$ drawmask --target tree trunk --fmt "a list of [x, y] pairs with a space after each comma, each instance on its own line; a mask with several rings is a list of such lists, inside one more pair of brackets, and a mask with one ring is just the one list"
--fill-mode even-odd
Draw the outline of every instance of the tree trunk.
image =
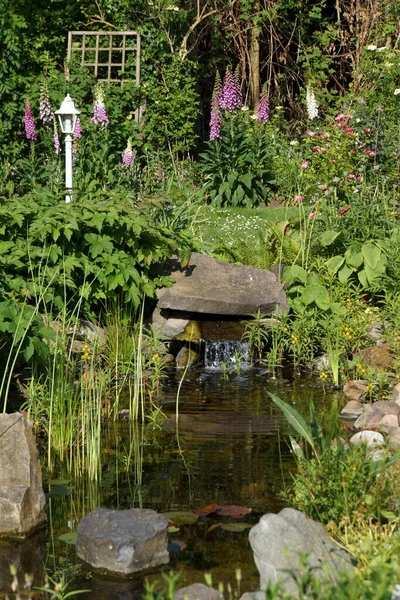
[[250, 91], [253, 111], [257, 112], [260, 100], [260, 45], [259, 41], [260, 35], [260, 30], [257, 18], [260, 12], [260, 0], [255, 0], [254, 10], [255, 8], [254, 18], [256, 19], [251, 28], [251, 36], [249, 58], [250, 84]]

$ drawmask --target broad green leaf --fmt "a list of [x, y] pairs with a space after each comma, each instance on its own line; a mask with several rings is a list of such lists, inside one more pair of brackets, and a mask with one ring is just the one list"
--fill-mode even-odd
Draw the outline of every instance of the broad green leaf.
[[351, 247], [346, 250], [346, 251], [344, 255], [347, 265], [353, 269], [358, 270], [356, 269], [360, 268], [364, 261], [362, 253], [358, 251]]
[[358, 272], [357, 275], [360, 282], [363, 287], [363, 288], [367, 289], [369, 286], [368, 281], [365, 270], [363, 268], [363, 270]]
[[347, 282], [350, 276], [352, 275], [353, 271], [350, 267], [345, 264], [344, 263], [338, 272], [338, 277], [340, 282], [343, 283]]
[[338, 269], [343, 265], [344, 261], [345, 260], [343, 256], [339, 255], [338, 255], [331, 258], [325, 263], [330, 273], [333, 274], [337, 273]]
[[330, 246], [337, 238], [341, 233], [341, 232], [334, 231], [332, 230], [328, 230], [323, 233], [320, 237], [320, 242], [322, 246]]
[[285, 417], [288, 422], [303, 439], [314, 449], [314, 442], [311, 431], [304, 419], [298, 412], [295, 408], [283, 401], [272, 393], [268, 392], [268, 394], [272, 400], [278, 407], [283, 413]]
[[373, 270], [375, 269], [378, 263], [381, 256], [381, 249], [374, 244], [370, 243], [367, 243], [362, 245], [361, 251], [364, 258], [366, 264]]
[[314, 301], [321, 310], [327, 310], [330, 305], [330, 300], [328, 291], [319, 283], [315, 283], [317, 284], [308, 285], [305, 287], [301, 297], [302, 302], [307, 305], [311, 305]]
[[295, 281], [299, 281], [305, 284], [307, 279], [307, 273], [304, 268], [298, 265], [292, 265], [284, 269], [283, 276], [284, 281], [290, 284], [294, 283]]

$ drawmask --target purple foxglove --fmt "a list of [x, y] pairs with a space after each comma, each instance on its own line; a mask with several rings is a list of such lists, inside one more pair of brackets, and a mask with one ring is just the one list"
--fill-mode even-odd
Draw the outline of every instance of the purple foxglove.
[[79, 117], [78, 117], [76, 121], [76, 122], [73, 134], [75, 139], [79, 139], [81, 138], [82, 128], [81, 130], [81, 125]]
[[26, 100], [25, 107], [25, 114], [24, 119], [26, 138], [29, 140], [37, 141], [36, 128], [34, 120], [32, 114], [30, 105], [29, 100]]
[[39, 108], [40, 112], [40, 118], [43, 124], [47, 126], [51, 125], [53, 121], [53, 114], [49, 99], [49, 95], [48, 91], [47, 82], [43, 81], [41, 85], [40, 102]]
[[96, 125], [102, 125], [103, 128], [108, 127], [109, 121], [104, 103], [104, 94], [101, 88], [97, 87], [95, 92], [95, 96], [93, 112], [93, 116], [90, 121]]
[[131, 139], [128, 139], [127, 146], [123, 153], [122, 160], [123, 164], [127, 165], [127, 166], [131, 165], [133, 158], [133, 153]]
[[219, 104], [223, 111], [227, 111], [225, 110], [231, 111], [242, 107], [242, 98], [241, 94], [239, 76], [237, 71], [234, 73], [231, 68], [228, 67], [225, 74], [223, 89], [219, 99]]
[[212, 97], [211, 111], [210, 120], [210, 140], [221, 139], [220, 131], [221, 131], [222, 120], [222, 116], [220, 106], [220, 102], [222, 90], [221, 80], [218, 71], [217, 74]]
[[57, 156], [59, 155], [61, 150], [59, 137], [57, 127], [55, 116], [53, 114], [53, 127], [54, 129], [53, 138], [55, 153]]
[[262, 91], [259, 105], [257, 115], [257, 120], [261, 121], [265, 124], [269, 121], [269, 104], [268, 95], [267, 84], [264, 84]]

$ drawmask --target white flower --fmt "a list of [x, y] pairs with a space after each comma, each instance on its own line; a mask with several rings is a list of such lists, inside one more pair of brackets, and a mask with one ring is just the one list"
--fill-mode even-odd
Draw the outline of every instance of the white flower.
[[373, 51], [377, 50], [377, 46], [373, 44], [366, 46], [366, 49], [369, 50]]
[[256, 120], [257, 119], [257, 115], [256, 114], [252, 114], [251, 117], [252, 119]]
[[311, 87], [312, 86], [308, 84], [306, 97], [307, 111], [309, 119], [312, 120], [318, 117], [318, 107], [315, 96], [314, 92]]
[[400, 93], [400, 88], [396, 88], [398, 89], [395, 89], [394, 94], [395, 95], [399, 95]]
[[249, 107], [247, 106], [242, 106], [241, 110], [244, 111], [249, 111]]
[[387, 48], [388, 47], [385, 46], [377, 48], [377, 52], [383, 52], [387, 50]]
[[296, 140], [291, 140], [290, 143], [291, 146], [295, 146], [299, 144], [300, 143]]

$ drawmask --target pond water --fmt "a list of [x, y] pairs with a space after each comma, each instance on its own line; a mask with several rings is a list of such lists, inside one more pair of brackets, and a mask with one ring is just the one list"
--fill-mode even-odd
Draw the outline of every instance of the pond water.
[[[324, 394], [319, 379], [305, 378], [272, 380], [263, 369], [253, 369], [225, 376], [221, 371], [188, 369], [180, 389], [178, 398], [179, 414], [178, 428], [175, 419], [177, 395], [182, 373], [173, 370], [160, 391], [159, 406], [167, 418], [162, 424], [157, 418], [131, 431], [128, 422], [119, 422], [116, 432], [112, 424], [106, 434], [102, 482], [89, 484], [81, 481], [53, 480], [47, 485], [49, 530], [47, 537], [46, 562], [49, 570], [73, 577], [78, 563], [78, 577], [74, 576], [73, 587], [91, 590], [85, 597], [95, 599], [140, 598], [142, 578], [126, 582], [103, 580], [81, 568], [75, 556], [74, 546], [65, 542], [83, 516], [98, 506], [123, 509], [134, 507], [152, 508], [160, 512], [201, 509], [213, 503], [249, 507], [253, 511], [240, 520], [226, 517], [200, 517], [195, 524], [182, 525], [177, 532], [170, 534], [171, 567], [181, 573], [180, 587], [196, 582], [204, 582], [204, 573], [212, 573], [213, 584], [235, 582], [235, 569], [242, 568], [241, 592], [257, 589], [259, 578], [248, 541], [248, 530], [228, 531], [219, 526], [223, 523], [246, 523], [252, 526], [265, 512], [277, 512], [284, 506], [280, 494], [285, 482], [289, 481], [294, 465], [285, 437], [288, 431], [286, 423], [268, 395], [268, 390], [294, 406], [305, 415], [311, 397], [322, 412], [332, 404], [333, 392]], [[129, 462], [125, 452], [117, 451], [116, 437], [129, 448], [129, 437], [133, 434], [137, 442]], [[150, 582], [162, 579], [159, 573], [149, 577]]]

